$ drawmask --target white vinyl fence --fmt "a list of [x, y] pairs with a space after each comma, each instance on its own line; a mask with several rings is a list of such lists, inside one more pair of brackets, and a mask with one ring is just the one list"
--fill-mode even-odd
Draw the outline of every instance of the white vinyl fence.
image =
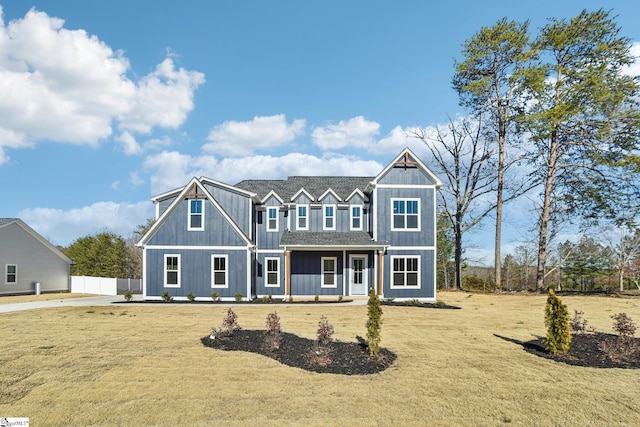
[[141, 279], [123, 279], [98, 277], [80, 276], [71, 276], [71, 292], [76, 293], [106, 295], [110, 295], [114, 296], [122, 293], [126, 290], [130, 290], [135, 293], [141, 293]]

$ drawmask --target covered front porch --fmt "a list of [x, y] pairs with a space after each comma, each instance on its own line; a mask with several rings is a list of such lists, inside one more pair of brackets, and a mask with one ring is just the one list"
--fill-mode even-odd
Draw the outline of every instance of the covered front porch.
[[284, 279], [286, 296], [366, 296], [371, 288], [376, 288], [378, 295], [382, 296], [383, 270], [383, 257], [388, 244], [384, 242], [374, 241], [367, 232], [295, 232], [285, 231], [282, 237], [280, 246], [284, 249], [285, 263]]

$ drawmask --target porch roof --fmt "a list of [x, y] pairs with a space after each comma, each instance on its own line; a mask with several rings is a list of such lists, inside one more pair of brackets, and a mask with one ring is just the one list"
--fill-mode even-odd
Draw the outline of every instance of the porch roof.
[[318, 250], [337, 249], [341, 250], [346, 249], [385, 250], [389, 245], [388, 241], [382, 242], [373, 240], [369, 233], [362, 231], [338, 232], [334, 231], [316, 232], [302, 231], [298, 232], [284, 231], [280, 242], [280, 246], [286, 249], [297, 250]]

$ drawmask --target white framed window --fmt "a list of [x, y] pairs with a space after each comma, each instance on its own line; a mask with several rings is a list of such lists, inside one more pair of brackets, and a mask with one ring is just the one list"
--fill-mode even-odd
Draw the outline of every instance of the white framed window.
[[178, 254], [164, 254], [164, 287], [180, 288], [180, 272], [181, 256]]
[[323, 230], [335, 230], [336, 228], [335, 219], [336, 205], [323, 205]]
[[15, 284], [17, 283], [18, 273], [18, 266], [15, 264], [6, 264], [5, 267], [5, 284]]
[[228, 255], [211, 255], [211, 288], [228, 288]]
[[308, 230], [308, 219], [309, 205], [305, 204], [303, 205], [297, 205], [297, 210], [296, 208], [297, 216], [297, 230]]
[[204, 199], [189, 199], [188, 226], [188, 230], [193, 231], [199, 231], [204, 230], [204, 212], [205, 206]]
[[363, 207], [360, 205], [352, 205], [350, 208], [350, 226], [351, 230], [363, 230], [362, 220], [363, 212]]
[[321, 257], [321, 287], [326, 288], [337, 288], [337, 257]]
[[420, 288], [420, 256], [391, 256], [392, 272], [392, 279], [391, 288], [399, 288], [403, 289], [410, 288]]
[[274, 232], [274, 231], [278, 231], [278, 211], [279, 211], [278, 207], [268, 207], [267, 210], [267, 231]]
[[391, 223], [391, 231], [420, 231], [420, 199], [399, 199], [391, 198], [391, 210], [392, 214]]
[[266, 287], [280, 287], [280, 258], [274, 257], [266, 257], [264, 261], [266, 269], [265, 282]]

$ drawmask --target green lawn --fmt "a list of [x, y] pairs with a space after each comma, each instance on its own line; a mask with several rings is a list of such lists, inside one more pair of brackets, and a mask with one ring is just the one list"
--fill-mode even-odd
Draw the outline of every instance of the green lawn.
[[[399, 355], [394, 365], [380, 374], [354, 377], [312, 373], [288, 367], [256, 354], [226, 352], [204, 347], [198, 340], [221, 322], [227, 307], [220, 305], [151, 305], [48, 309], [0, 315], [1, 350], [0, 357], [0, 417], [29, 417], [33, 426], [102, 425], [442, 425], [566, 425], [589, 426], [640, 425], [640, 370], [582, 368], [560, 364], [527, 353], [519, 346], [493, 334], [525, 341], [544, 334], [543, 311], [546, 297], [441, 293], [438, 297], [449, 304], [461, 306], [462, 310], [425, 309], [410, 307], [384, 307], [383, 345]], [[263, 328], [268, 311], [278, 310], [283, 330], [314, 339], [319, 318], [324, 313], [335, 328], [335, 339], [355, 341], [357, 335], [365, 336], [366, 306], [336, 305], [239, 305], [234, 308], [244, 328]], [[578, 308], [599, 331], [612, 332], [610, 315], [624, 311], [640, 324], [640, 299], [600, 297], [564, 297], [570, 311]]]

